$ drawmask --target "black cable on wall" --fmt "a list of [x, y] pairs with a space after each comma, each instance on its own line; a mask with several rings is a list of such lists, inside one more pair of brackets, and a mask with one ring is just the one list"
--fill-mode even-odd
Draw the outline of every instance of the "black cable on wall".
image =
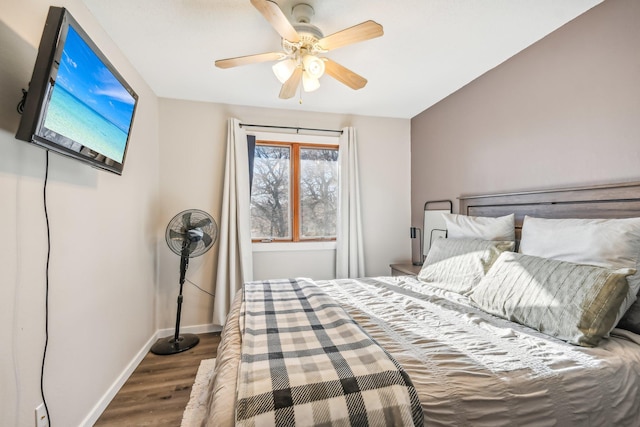
[[47, 208], [47, 187], [49, 167], [49, 150], [46, 150], [46, 154], [45, 173], [43, 189], [43, 200], [45, 217], [47, 234], [47, 251], [45, 277], [45, 340], [41, 367], [40, 384], [40, 389], [49, 427], [51, 427], [51, 420], [48, 407], [45, 396], [44, 389], [44, 373], [47, 350], [48, 342], [49, 305], [49, 265], [51, 249], [51, 244], [48, 213]]

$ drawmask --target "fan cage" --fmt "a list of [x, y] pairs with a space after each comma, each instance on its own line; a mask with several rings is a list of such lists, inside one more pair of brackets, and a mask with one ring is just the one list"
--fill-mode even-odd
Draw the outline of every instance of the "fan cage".
[[[178, 255], [182, 256], [185, 239], [176, 238], [171, 236], [172, 231], [176, 233], [184, 235], [190, 230], [198, 228], [206, 235], [211, 238], [211, 243], [207, 245], [203, 239], [199, 240], [195, 246], [189, 249], [188, 256], [191, 258], [199, 256], [205, 253], [213, 246], [217, 239], [218, 229], [217, 224], [211, 215], [202, 210], [194, 209], [189, 209], [179, 213], [172, 218], [167, 227], [165, 234], [165, 239], [170, 249]], [[208, 223], [204, 225], [197, 226], [204, 221]]]

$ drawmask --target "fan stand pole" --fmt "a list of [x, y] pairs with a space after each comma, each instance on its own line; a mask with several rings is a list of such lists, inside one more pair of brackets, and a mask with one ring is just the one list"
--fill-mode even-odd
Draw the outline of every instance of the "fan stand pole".
[[199, 338], [194, 334], [184, 334], [181, 336], [179, 332], [180, 328], [181, 310], [183, 298], [182, 292], [189, 260], [188, 244], [186, 242], [183, 246], [180, 267], [180, 282], [179, 294], [177, 300], [177, 312], [175, 330], [174, 336], [159, 339], [151, 348], [151, 352], [158, 355], [167, 355], [174, 354], [185, 351], [196, 346], [199, 342]]

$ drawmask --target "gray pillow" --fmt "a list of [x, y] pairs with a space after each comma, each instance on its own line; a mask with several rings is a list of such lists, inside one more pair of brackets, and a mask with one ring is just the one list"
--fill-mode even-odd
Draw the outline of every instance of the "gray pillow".
[[546, 334], [574, 344], [590, 347], [597, 345], [603, 336], [607, 335], [615, 325], [617, 314], [629, 288], [626, 277], [636, 272], [633, 268], [612, 269], [514, 253], [502, 253], [490, 271], [473, 290], [470, 297], [480, 308], [489, 313], [530, 327]]
[[418, 277], [422, 281], [429, 282], [435, 286], [462, 294], [470, 291], [482, 278], [503, 251], [513, 251], [515, 242], [493, 241], [474, 239], [462, 239], [438, 238], [433, 243]]
[[525, 216], [519, 252], [524, 254], [610, 268], [633, 268], [639, 271], [628, 278], [629, 290], [617, 316], [621, 327], [640, 334], [640, 302], [636, 299], [640, 288], [640, 218], [600, 219], [548, 219]]

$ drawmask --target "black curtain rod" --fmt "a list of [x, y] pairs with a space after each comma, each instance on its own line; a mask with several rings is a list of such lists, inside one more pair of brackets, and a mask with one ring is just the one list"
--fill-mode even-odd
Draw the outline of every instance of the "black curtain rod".
[[323, 132], [331, 132], [341, 134], [344, 132], [342, 130], [324, 129], [308, 128], [300, 127], [278, 126], [270, 125], [248, 124], [240, 123], [239, 126], [242, 127], [255, 127], [262, 128], [279, 129], [283, 129], [296, 130], [296, 133], [299, 133], [300, 130], [312, 131]]

